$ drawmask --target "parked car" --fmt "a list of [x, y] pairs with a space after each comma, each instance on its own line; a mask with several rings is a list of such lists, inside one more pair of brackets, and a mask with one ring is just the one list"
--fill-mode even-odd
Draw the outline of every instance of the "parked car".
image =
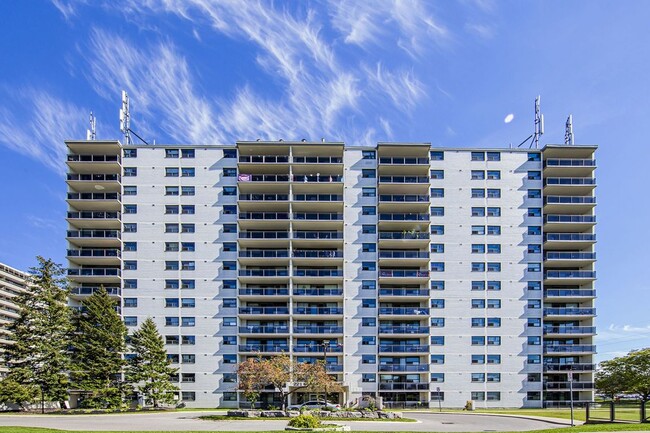
[[308, 401], [304, 403], [296, 405], [292, 405], [287, 408], [290, 410], [299, 410], [303, 409], [307, 410], [322, 409], [326, 407], [329, 410], [334, 410], [332, 411], [340, 410], [341, 406], [338, 404], [334, 404], [327, 402], [323, 401], [319, 401], [313, 400], [315, 401]]

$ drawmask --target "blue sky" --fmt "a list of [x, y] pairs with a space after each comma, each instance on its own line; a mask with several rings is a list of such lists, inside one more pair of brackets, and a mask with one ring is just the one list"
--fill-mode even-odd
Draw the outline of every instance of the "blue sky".
[[[649, 1], [492, 1], [488, 0], [430, 1], [296, 1], [280, 2], [186, 0], [34, 1], [0, 2], [0, 143], [2, 211], [0, 215], [0, 261], [21, 269], [32, 266], [38, 253], [64, 263], [65, 202], [64, 161], [66, 138], [84, 138], [90, 109], [96, 114], [98, 138], [119, 138], [118, 112], [121, 88], [131, 96], [132, 128], [149, 141], [160, 143], [230, 143], [240, 139], [328, 139], [368, 145], [378, 141], [427, 141], [439, 146], [506, 146], [519, 143], [531, 133], [533, 97], [541, 93], [547, 129], [541, 143], [562, 143], [566, 116], [573, 113], [577, 144], [598, 144], [598, 293], [599, 359], [609, 358], [635, 348], [650, 346], [650, 253], [649, 206], [644, 194], [650, 149], [645, 128], [650, 117], [648, 74], [650, 67]], [[502, 119], [511, 112], [515, 119], [507, 125]]]

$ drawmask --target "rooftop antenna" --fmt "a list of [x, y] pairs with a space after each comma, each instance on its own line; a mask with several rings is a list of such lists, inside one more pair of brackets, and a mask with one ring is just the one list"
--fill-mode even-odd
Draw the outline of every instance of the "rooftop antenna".
[[533, 148], [533, 145], [537, 150], [539, 147], [539, 139], [544, 133], [544, 116], [545, 115], [541, 114], [540, 103], [541, 97], [538, 95], [535, 100], [535, 112], [534, 129], [534, 133], [528, 136], [525, 140], [520, 143], [517, 147], [520, 147], [530, 140], [531, 140], [529, 148]]
[[90, 112], [89, 123], [90, 129], [87, 130], [87, 139], [88, 141], [92, 140], [96, 140], [96, 119], [92, 111]]
[[134, 144], [131, 137], [131, 133], [134, 135], [145, 144], [149, 144], [147, 142], [130, 128], [130, 121], [129, 98], [127, 94], [123, 89], [122, 94], [122, 106], [119, 112], [120, 126], [120, 130], [124, 135], [126, 145]]
[[565, 145], [574, 145], [574, 139], [573, 124], [572, 115], [569, 115], [566, 122], [565, 129]]

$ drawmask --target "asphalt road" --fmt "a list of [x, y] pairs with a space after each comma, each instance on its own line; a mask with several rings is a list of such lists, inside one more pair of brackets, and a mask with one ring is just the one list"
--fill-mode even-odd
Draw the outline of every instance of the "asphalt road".
[[[201, 416], [213, 414], [212, 412], [191, 412], [150, 413], [99, 415], [0, 415], [0, 426], [23, 426], [85, 431], [260, 431], [283, 430], [287, 424], [287, 420], [215, 421], [206, 421], [197, 418]], [[406, 422], [339, 421], [336, 424], [350, 425], [353, 430], [387, 432], [406, 431], [429, 432], [480, 432], [503, 431], [520, 431], [562, 427], [558, 423], [535, 419], [515, 417], [474, 414], [462, 414], [406, 412], [405, 417], [416, 419], [418, 423]], [[223, 412], [214, 412], [214, 414], [223, 414]]]

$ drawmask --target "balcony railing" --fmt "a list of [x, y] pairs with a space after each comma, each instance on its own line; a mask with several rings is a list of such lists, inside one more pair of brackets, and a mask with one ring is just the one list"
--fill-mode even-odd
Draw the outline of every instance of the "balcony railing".
[[343, 195], [337, 194], [294, 194], [293, 199], [295, 201], [312, 201], [333, 202], [338, 202], [343, 201]]
[[427, 232], [409, 232], [403, 231], [401, 232], [397, 231], [393, 232], [389, 231], [383, 231], [379, 233], [379, 239], [382, 240], [426, 240], [430, 238], [430, 234]]
[[379, 292], [379, 296], [409, 296], [420, 297], [429, 295], [429, 290], [425, 289], [405, 288], [383, 288], [385, 289], [380, 288]]
[[260, 334], [272, 334], [289, 333], [289, 326], [259, 325], [250, 325], [246, 326], [239, 326], [239, 333]]
[[289, 307], [239, 307], [239, 314], [258, 315], [285, 315], [289, 314]]
[[596, 369], [596, 365], [588, 363], [576, 363], [572, 364], [556, 363], [545, 363], [543, 368], [545, 372], [564, 371], [592, 371]]
[[410, 203], [415, 202], [425, 203], [429, 202], [429, 195], [418, 195], [410, 194], [406, 195], [402, 194], [387, 194], [379, 196], [379, 202], [406, 202]]
[[430, 217], [429, 213], [383, 213], [379, 215], [379, 221], [429, 221]]
[[425, 326], [411, 325], [380, 325], [379, 330], [379, 334], [429, 334], [429, 327]]
[[596, 253], [592, 252], [569, 252], [549, 251], [544, 254], [545, 260], [596, 260]]
[[596, 235], [587, 233], [547, 233], [543, 236], [545, 241], [582, 241], [587, 242], [596, 241]]
[[343, 288], [293, 288], [293, 296], [341, 296], [343, 293]]
[[121, 251], [118, 249], [67, 249], [67, 257], [95, 257], [99, 258], [112, 257], [118, 258], [121, 257]]
[[379, 157], [379, 164], [394, 165], [427, 165], [430, 163], [429, 158], [423, 157]]
[[571, 308], [544, 308], [543, 312], [544, 316], [591, 316], [596, 315], [596, 308], [587, 308], [573, 307]]
[[119, 162], [119, 155], [94, 155], [72, 154], [67, 154], [67, 161], [72, 162]]
[[239, 163], [267, 163], [271, 164], [272, 163], [289, 163], [289, 155], [239, 155]]
[[292, 276], [299, 277], [343, 277], [343, 269], [295, 269]]
[[342, 182], [344, 176], [336, 175], [293, 175], [293, 182], [318, 183], [325, 183]]
[[283, 212], [239, 212], [239, 220], [289, 220], [289, 213]]
[[428, 391], [430, 387], [428, 383], [423, 383], [401, 382], [394, 382], [390, 383], [379, 383], [379, 390], [390, 391], [421, 391], [423, 390]]
[[109, 238], [120, 239], [120, 231], [116, 230], [71, 230], [67, 232], [67, 237], [72, 238]]
[[245, 269], [239, 271], [239, 276], [242, 277], [288, 277], [289, 275], [288, 269]]
[[283, 174], [279, 175], [273, 174], [259, 174], [255, 175], [242, 173], [238, 175], [238, 182], [266, 182], [270, 183], [283, 182], [289, 182], [289, 175], [285, 175]]
[[596, 345], [581, 345], [544, 345], [544, 353], [590, 353], [596, 351]]
[[329, 372], [334, 373], [343, 371], [343, 365], [341, 364], [326, 364], [326, 371]]
[[344, 161], [342, 157], [319, 156], [293, 156], [293, 162], [297, 164], [340, 164]]
[[333, 239], [331, 240], [343, 239], [343, 232], [333, 231], [294, 231], [294, 239], [326, 240]]
[[83, 181], [96, 182], [119, 181], [121, 176], [117, 174], [87, 174], [67, 173], [67, 180], [72, 181]]
[[591, 159], [582, 159], [560, 158], [555, 158], [551, 159], [547, 159], [543, 162], [545, 167], [596, 167], [596, 161]]
[[427, 259], [430, 257], [430, 253], [427, 251], [416, 251], [394, 250], [379, 250], [379, 258], [402, 259]]
[[548, 215], [543, 219], [547, 223], [596, 223], [596, 217], [591, 215]]
[[67, 275], [70, 276], [121, 276], [121, 270], [116, 268], [79, 268], [77, 269], [67, 269]]
[[424, 183], [428, 184], [430, 181], [428, 176], [379, 176], [379, 183], [406, 183], [410, 184], [417, 183]]
[[425, 372], [429, 371], [429, 364], [379, 364], [379, 372]]
[[246, 344], [242, 345], [239, 345], [239, 351], [242, 352], [289, 352], [289, 346], [285, 344], [284, 345], [272, 344], [266, 345], [268, 344]]
[[543, 199], [545, 204], [596, 204], [596, 197], [590, 196], [547, 196]]
[[407, 345], [403, 344], [395, 345], [388, 345], [384, 344], [379, 346], [379, 353], [429, 353], [429, 345]]
[[336, 250], [294, 250], [292, 253], [292, 257], [297, 258], [343, 258], [343, 252]]
[[242, 231], [244, 232], [239, 232], [238, 237], [242, 239], [288, 239], [289, 235], [288, 231]]
[[102, 287], [105, 289], [109, 296], [119, 296], [122, 290], [118, 287], [107, 287], [103, 286], [93, 287], [83, 286], [85, 287], [75, 287], [70, 289], [71, 294], [76, 295], [91, 295], [98, 291]]
[[72, 200], [121, 200], [121, 194], [117, 193], [67, 193], [67, 199]]
[[[297, 345], [293, 346], [293, 352], [310, 352], [323, 353], [324, 349], [322, 344], [309, 344], [307, 345]], [[327, 349], [327, 353], [339, 353], [343, 352], [343, 347], [336, 345], [329, 345]]]
[[589, 289], [547, 289], [543, 292], [545, 297], [596, 297], [596, 291]]
[[552, 178], [545, 178], [545, 185], [550, 186], [571, 186], [592, 185], [596, 185], [596, 179], [588, 177], [556, 177]]
[[289, 258], [289, 250], [241, 250], [238, 255], [241, 258]]
[[120, 212], [87, 211], [79, 211], [75, 212], [71, 211], [67, 213], [67, 218], [74, 219], [99, 219], [103, 220], [114, 219], [120, 219]]
[[279, 194], [269, 193], [265, 194], [259, 193], [252, 193], [250, 194], [239, 194], [239, 200], [242, 201], [289, 201], [289, 194]]
[[322, 326], [314, 325], [307, 326], [293, 326], [293, 332], [297, 334], [339, 334], [343, 333], [343, 326], [326, 325]]
[[594, 389], [594, 383], [592, 382], [574, 381], [570, 384], [567, 380], [563, 382], [545, 382], [544, 386], [546, 390], [567, 390], [571, 389], [576, 390], [590, 389]]
[[429, 278], [429, 271], [417, 270], [379, 270], [379, 278]]
[[293, 214], [293, 219], [296, 220], [322, 221], [343, 221], [343, 213], [315, 213], [301, 212], [297, 212]]
[[244, 288], [239, 290], [239, 295], [246, 296], [289, 296], [289, 288]]
[[559, 326], [561, 327], [553, 326], [545, 326], [543, 329], [544, 334], [596, 334], [596, 327], [588, 326]]
[[587, 271], [565, 270], [562, 271], [558, 270], [550, 270], [545, 272], [545, 279], [596, 279], [596, 271]]
[[339, 315], [343, 314], [343, 308], [339, 307], [293, 307], [293, 314], [310, 315]]
[[422, 316], [425, 315], [429, 315], [429, 308], [421, 307], [382, 307], [378, 310], [380, 315], [418, 315]]

